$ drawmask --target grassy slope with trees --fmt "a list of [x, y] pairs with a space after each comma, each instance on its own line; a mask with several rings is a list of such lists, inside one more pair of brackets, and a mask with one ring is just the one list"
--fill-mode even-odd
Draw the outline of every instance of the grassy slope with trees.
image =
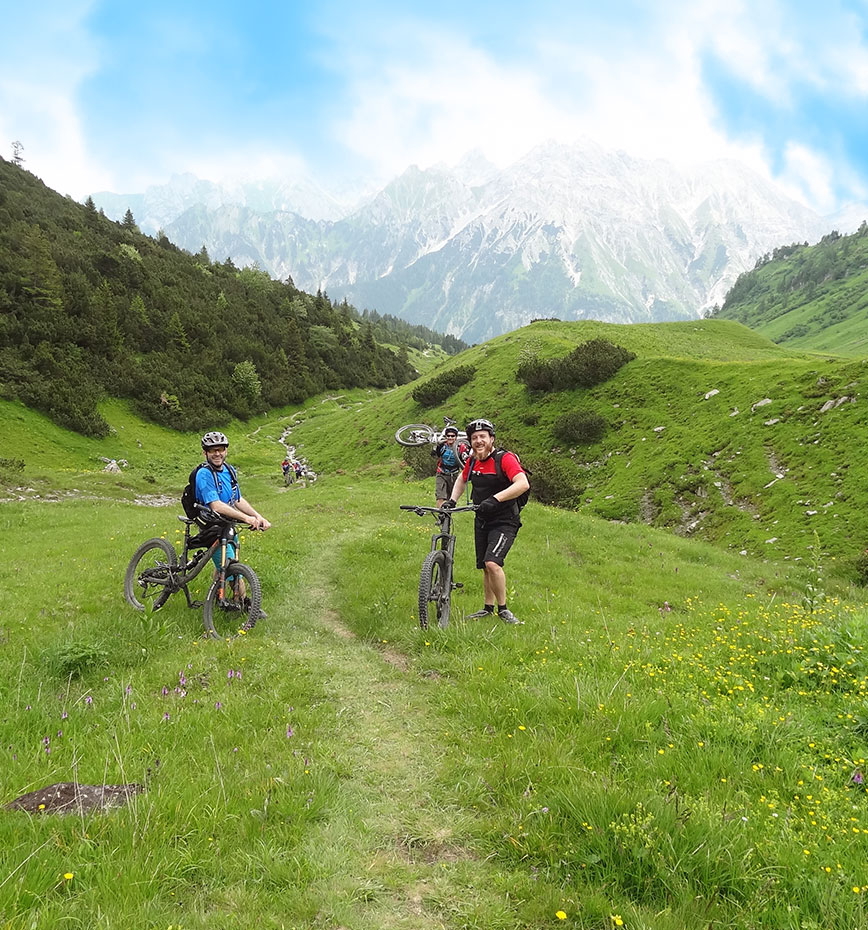
[[[443, 368], [474, 366], [475, 376], [439, 405], [425, 408], [411, 398], [428, 379], [392, 390], [371, 406], [361, 396], [357, 410], [325, 405], [310, 409], [295, 434], [303, 450], [322, 446], [328, 434], [338, 433], [346, 440], [318, 465], [328, 472], [339, 468], [349, 474], [394, 457], [393, 430], [405, 422], [442, 423], [442, 417], [492, 416], [499, 429], [499, 440], [518, 451], [534, 473], [532, 484], [543, 499], [610, 520], [641, 522], [705, 540], [735, 551], [772, 559], [807, 558], [818, 535], [823, 552], [839, 560], [841, 572], [852, 572], [866, 543], [864, 515], [868, 508], [868, 484], [855, 451], [868, 436], [868, 421], [860, 388], [865, 374], [864, 362], [790, 351], [732, 321], [710, 320], [620, 327], [611, 324], [539, 322], [462, 353]], [[586, 340], [604, 338], [635, 353], [636, 357], [600, 386], [544, 393], [532, 392], [515, 380], [521, 359], [561, 357]], [[565, 417], [578, 411], [596, 415], [605, 424], [601, 439], [585, 444], [565, 442], [558, 433]]]
[[715, 314], [719, 318], [737, 320], [765, 335], [774, 342], [805, 350], [859, 356], [868, 353], [868, 240], [868, 226], [864, 223], [855, 234], [842, 236], [836, 232], [829, 233], [817, 245], [797, 244], [779, 248], [761, 258], [754, 270], [740, 276]]
[[[847, 586], [860, 572], [866, 480], [857, 449], [865, 432], [860, 361], [792, 352], [729, 320], [641, 326], [540, 322], [466, 351], [410, 384], [384, 392], [356, 387], [226, 425], [245, 493], [275, 524], [269, 534], [248, 534], [243, 555], [261, 574], [268, 616], [249, 636], [224, 644], [199, 639], [200, 616], [174, 601], [156, 615], [137, 615], [120, 597], [125, 561], [142, 538], [179, 535], [177, 496], [198, 453], [197, 437], [140, 418], [127, 401], [99, 401], [107, 435], [92, 439], [64, 429], [18, 401], [0, 401], [6, 429], [0, 466], [0, 529], [7, 544], [0, 579], [7, 607], [0, 621], [0, 800], [60, 781], [143, 784], [146, 790], [120, 811], [71, 817], [6, 812], [0, 822], [0, 923], [12, 930], [70, 925], [234, 928], [239, 917], [262, 928], [342, 926], [355, 930], [513, 930], [554, 926], [672, 930], [694, 927], [848, 930], [868, 923], [864, 867], [868, 676], [863, 590]], [[527, 623], [519, 628], [463, 621], [480, 603], [468, 518], [457, 517], [459, 578], [450, 629], [421, 633], [415, 618], [417, 572], [434, 526], [396, 507], [434, 496], [417, 454], [402, 455], [392, 436], [407, 421], [438, 423], [445, 416], [489, 415], [533, 470], [533, 486], [567, 510], [531, 503], [509, 564], [510, 605]], [[609, 340], [637, 356], [597, 386], [534, 393], [515, 379], [521, 363], [562, 357], [593, 338]], [[310, 488], [283, 488], [278, 469], [284, 430], [322, 477]], [[575, 412], [594, 414], [604, 429], [592, 443], [567, 444], [562, 435]], [[412, 399], [419, 387], [451, 384], [455, 391], [430, 407]], [[104, 473], [102, 458], [126, 459], [122, 474]]]
[[0, 158], [0, 394], [45, 411], [59, 423], [90, 435], [103, 435], [108, 427], [96, 407], [105, 396], [131, 399], [143, 416], [181, 430], [216, 424], [232, 416], [246, 418], [267, 408], [298, 402], [322, 390], [362, 386], [388, 387], [415, 377], [408, 353], [429, 350], [435, 342], [439, 351], [455, 352], [464, 344], [374, 312], [359, 314], [348, 304], [335, 305], [323, 294], [311, 296], [256, 269], [237, 269], [230, 259], [213, 263], [204, 249], [194, 257], [176, 248], [163, 235], [155, 239], [140, 234], [130, 211], [120, 225], [96, 212], [91, 201], [83, 206], [50, 190], [28, 172]]

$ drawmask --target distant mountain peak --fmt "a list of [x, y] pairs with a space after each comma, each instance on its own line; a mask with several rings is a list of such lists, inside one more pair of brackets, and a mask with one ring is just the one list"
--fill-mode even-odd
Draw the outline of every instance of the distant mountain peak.
[[[196, 252], [204, 242], [213, 257], [231, 256], [237, 264], [253, 262], [307, 290], [328, 289], [328, 294], [477, 342], [540, 317], [628, 322], [695, 318], [722, 300], [733, 281], [765, 252], [794, 241], [814, 241], [829, 229], [828, 223], [745, 166], [725, 159], [690, 168], [609, 151], [588, 138], [573, 143], [544, 142], [501, 170], [478, 151], [468, 152], [454, 167], [412, 165], [370, 197], [352, 207], [329, 201], [323, 189], [296, 179], [238, 188], [229, 193], [207, 181], [192, 185], [207, 209], [185, 212], [191, 204], [190, 179], [153, 201], [167, 210], [161, 224], [176, 243]], [[229, 203], [245, 203], [247, 211], [219, 209]], [[140, 226], [148, 221], [132, 208]]]

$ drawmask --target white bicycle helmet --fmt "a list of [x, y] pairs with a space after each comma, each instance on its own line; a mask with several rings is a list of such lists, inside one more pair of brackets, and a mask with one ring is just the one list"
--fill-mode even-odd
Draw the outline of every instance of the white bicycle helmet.
[[216, 431], [209, 431], [202, 437], [201, 442], [203, 451], [216, 446], [224, 446], [228, 447], [229, 441], [227, 437], [222, 432]]

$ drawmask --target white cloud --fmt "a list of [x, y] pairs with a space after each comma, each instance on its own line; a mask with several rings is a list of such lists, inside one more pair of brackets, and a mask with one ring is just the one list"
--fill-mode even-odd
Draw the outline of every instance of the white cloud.
[[834, 159], [799, 143], [792, 142], [786, 145], [784, 156], [784, 166], [777, 179], [782, 188], [792, 197], [803, 202], [821, 214], [831, 214], [841, 206], [842, 190], [846, 192], [843, 199], [850, 201], [868, 201], [868, 186], [863, 178], [843, 159]]
[[[592, 20], [578, 9], [545, 23], [545, 6], [535, 13], [504, 0], [503, 33], [512, 19], [524, 32], [504, 54], [490, 41], [485, 46], [456, 31], [408, 18], [404, 8], [380, 11], [387, 21], [348, 11], [345, 23], [328, 16], [335, 45], [323, 48], [321, 60], [334, 69], [328, 78], [348, 81], [343, 97], [336, 83], [330, 118], [332, 135], [384, 181], [412, 164], [454, 163], [475, 147], [502, 167], [549, 139], [569, 143], [583, 137], [636, 156], [690, 163], [733, 157], [769, 177], [771, 164], [783, 161], [782, 184], [810, 205], [825, 211], [840, 197], [865, 198], [863, 179], [833, 140], [825, 148], [772, 135], [762, 126], [752, 138], [731, 135], [706, 83], [707, 56], [792, 119], [808, 119], [798, 108], [800, 92], [858, 103], [868, 97], [868, 48], [863, 38], [865, 17], [844, 7], [844, 0], [830, 0], [815, 12], [794, 11], [785, 0], [675, 0], [646, 9], [616, 2]], [[144, 144], [119, 153], [99, 149], [99, 132], [113, 144], [120, 130], [105, 125], [98, 110], [81, 115], [81, 92], [111, 52], [90, 32], [89, 15], [97, 0], [45, 0], [10, 12], [12, 27], [0, 35], [0, 142], [8, 158], [12, 140], [23, 142], [25, 165], [57, 189], [78, 196], [101, 189], [136, 191], [185, 170], [210, 179], [295, 176], [322, 168], [338, 173], [330, 159], [338, 148], [313, 118], [281, 151], [274, 132], [286, 126], [246, 124], [239, 141], [197, 134], [168, 117], [143, 132]], [[208, 101], [203, 93], [202, 108], [229, 106], [229, 100]], [[628, 7], [644, 16], [643, 22], [628, 18]], [[197, 38], [181, 31], [184, 46]]]
[[9, 12], [0, 46], [0, 140], [22, 142], [25, 167], [49, 181], [53, 187], [77, 197], [110, 181], [111, 174], [95, 163], [83, 133], [76, 95], [81, 84], [98, 66], [98, 49], [82, 24], [93, 3], [71, 1], [63, 4], [52, 2], [19, 6]]
[[469, 149], [479, 148], [494, 162], [503, 166], [548, 139], [570, 143], [581, 136], [640, 157], [658, 157], [690, 163], [724, 157], [739, 158], [762, 170], [761, 146], [755, 143], [733, 145], [714, 124], [714, 108], [703, 87], [696, 41], [686, 28], [676, 27], [638, 44], [600, 46], [592, 42], [578, 47], [572, 39], [548, 39], [536, 49], [535, 64], [509, 66], [454, 36], [438, 35], [416, 40], [413, 61], [388, 59], [380, 66], [371, 61], [358, 62], [362, 75], [355, 84], [350, 115], [339, 122], [336, 131], [345, 144], [377, 166], [385, 177], [410, 164], [454, 163]]
[[520, 156], [536, 143], [553, 135], [552, 129], [564, 118], [560, 109], [545, 98], [537, 75], [528, 69], [503, 67], [482, 51], [469, 46], [459, 39], [440, 35], [418, 44], [416, 61], [389, 62], [379, 73], [361, 75], [351, 93], [352, 107], [348, 116], [337, 121], [334, 132], [347, 147], [372, 162], [384, 176], [403, 170], [410, 162], [425, 166], [440, 162], [454, 163], [470, 149], [481, 147], [492, 160], [502, 165]]
[[50, 86], [31, 84], [25, 85], [6, 80], [0, 82], [0, 139], [22, 142], [24, 164], [27, 169], [44, 178], [59, 191], [79, 198], [89, 191], [96, 190], [111, 183], [111, 174], [93, 162], [83, 135], [79, 118], [69, 94]]
[[836, 202], [835, 192], [832, 182], [834, 168], [827, 158], [798, 143], [789, 143], [784, 152], [784, 168], [780, 177], [780, 183], [789, 189], [790, 195], [814, 205], [819, 212], [829, 213], [835, 208]]
[[261, 145], [255, 143], [240, 145], [230, 144], [223, 148], [204, 152], [192, 150], [173, 159], [173, 172], [188, 171], [200, 178], [227, 180], [261, 179], [282, 177], [287, 178], [303, 177], [310, 174], [310, 169], [303, 157], [295, 153], [263, 151]]

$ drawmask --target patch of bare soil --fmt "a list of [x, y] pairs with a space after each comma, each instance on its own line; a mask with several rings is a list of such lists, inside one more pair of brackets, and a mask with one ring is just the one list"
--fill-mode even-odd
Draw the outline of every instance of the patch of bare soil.
[[144, 787], [140, 784], [110, 785], [87, 785], [66, 782], [59, 783], [24, 794], [5, 805], [7, 810], [23, 810], [32, 813], [70, 813], [75, 814], [99, 809], [103, 810], [124, 805], [135, 795], [144, 791]]
[[639, 508], [639, 517], [642, 522], [649, 525], [653, 524], [659, 514], [659, 508], [655, 503], [653, 499], [653, 494], [650, 489], [646, 489], [640, 501]]

